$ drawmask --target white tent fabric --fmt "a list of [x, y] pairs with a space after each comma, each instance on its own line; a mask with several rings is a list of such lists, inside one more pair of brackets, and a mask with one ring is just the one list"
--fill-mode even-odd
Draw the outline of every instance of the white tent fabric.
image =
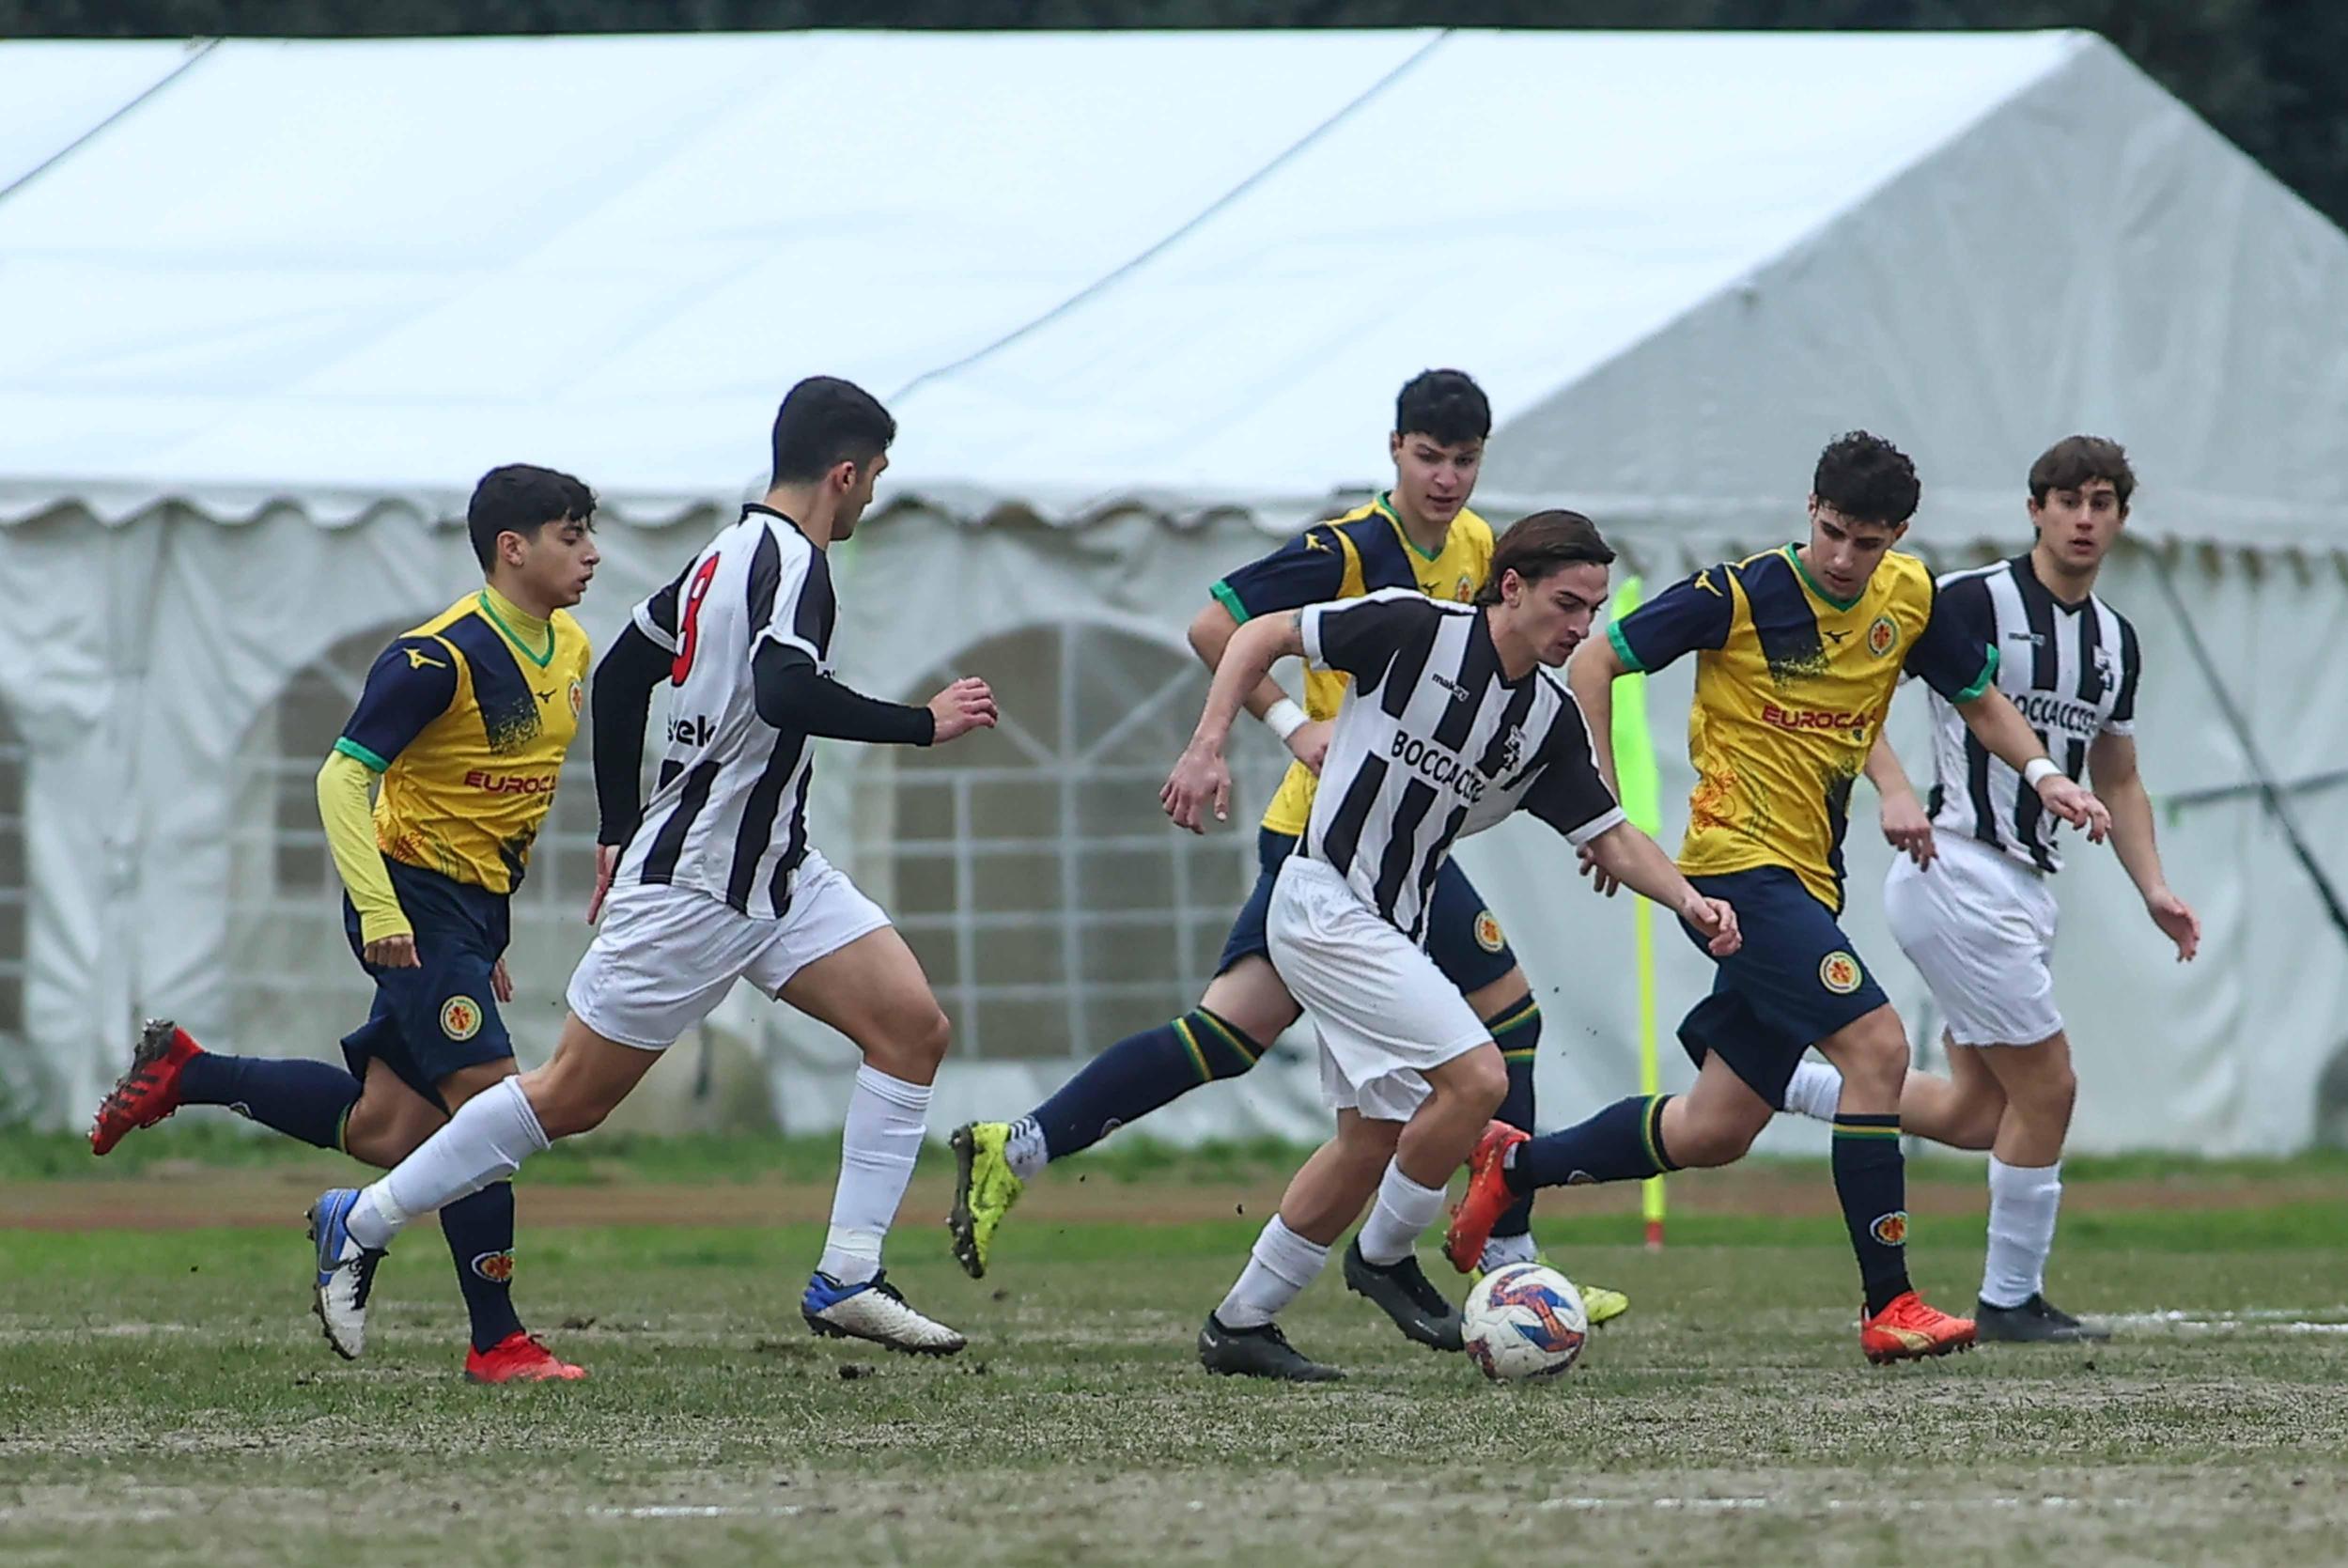
[[[471, 572], [452, 515], [483, 468], [521, 457], [581, 472], [605, 498], [605, 567], [582, 615], [600, 640], [745, 491], [779, 388], [817, 368], [854, 377], [890, 398], [905, 427], [886, 483], [896, 505], [857, 541], [840, 629], [846, 674], [887, 695], [1065, 619], [1176, 668], [1204, 585], [1281, 530], [1380, 481], [1392, 388], [1425, 364], [1463, 364], [1491, 389], [1500, 421], [1479, 504], [1492, 517], [1561, 502], [1593, 510], [1651, 581], [1790, 536], [1821, 440], [1861, 424], [1900, 439], [1927, 480], [1916, 545], [1949, 566], [2020, 543], [2022, 470], [2051, 438], [2091, 427], [2129, 442], [2147, 485], [2108, 587], [2149, 649], [2141, 740], [2176, 880], [2212, 925], [2202, 963], [2170, 967], [2108, 855], [2076, 858], [2061, 979], [2084, 1072], [2082, 1143], [2247, 1150], [2305, 1144], [2344, 1030], [2348, 955], [2267, 815], [2159, 581], [2169, 572], [2277, 774], [2289, 783], [2348, 769], [2348, 710], [2259, 678], [2343, 630], [2348, 520], [2348, 241], [2100, 42], [2083, 36], [1445, 34], [803, 35], [219, 45], [0, 45], [0, 84], [38, 87], [39, 110], [0, 132], [1, 700], [25, 746], [26, 1049], [0, 1076], [56, 1121], [86, 1114], [137, 1013], [168, 1011], [237, 1048], [318, 1053], [352, 1020], [313, 1001], [239, 1002], [259, 976], [349, 970], [328, 903], [262, 928], [231, 907], [301, 781], [256, 805], [256, 758], [320, 657], [445, 605]], [[1513, 826], [1466, 853], [1546, 1001], [1549, 1120], [1633, 1082], [1628, 911], [1591, 901], [1539, 830]], [[1019, 1110], [1098, 1046], [1032, 985], [1003, 986], [978, 1054], [941, 1079], [939, 1120]], [[831, 747], [817, 813], [824, 842], [875, 889], [912, 891], [918, 858], [876, 801], [911, 800], [895, 758]], [[739, 995], [723, 1031], [762, 1042], [786, 1124], [830, 1126], [844, 1101], [838, 1044]], [[1310, 1073], [1289, 1064], [1181, 1101], [1151, 1127], [1179, 1137], [1318, 1126]], [[1922, 1034], [1921, 995], [1874, 914], [1883, 860], [1859, 814], [1851, 928]], [[566, 924], [532, 947], [516, 1032], [542, 1050], [583, 927]], [[1104, 998], [1116, 921], [1064, 887], [1058, 938]], [[1684, 671], [1650, 693], [1672, 837], [1686, 787]], [[1703, 984], [1705, 967], [1668, 935], [1660, 946], [1664, 1031]], [[2293, 795], [2320, 857], [2348, 839], [2348, 791]], [[956, 939], [979, 955], [1008, 916], [971, 905], [965, 862]], [[1144, 853], [1104, 828], [1101, 865]], [[1062, 789], [1065, 833], [1097, 809]]]

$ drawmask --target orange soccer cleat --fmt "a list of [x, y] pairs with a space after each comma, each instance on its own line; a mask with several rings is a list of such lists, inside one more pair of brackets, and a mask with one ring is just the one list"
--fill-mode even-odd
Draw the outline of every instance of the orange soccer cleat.
[[563, 1361], [533, 1335], [517, 1330], [488, 1351], [469, 1350], [464, 1369], [467, 1380], [484, 1384], [585, 1379], [589, 1374], [584, 1368]]
[[1941, 1356], [1969, 1349], [1975, 1344], [1976, 1327], [1974, 1320], [1951, 1316], [1924, 1303], [1912, 1289], [1894, 1298], [1881, 1312], [1871, 1316], [1862, 1312], [1860, 1334], [1861, 1348], [1868, 1360], [1875, 1364]]
[[130, 1131], [150, 1126], [171, 1115], [181, 1104], [179, 1089], [179, 1073], [186, 1063], [203, 1052], [194, 1040], [168, 1019], [150, 1020], [145, 1027], [129, 1070], [120, 1078], [99, 1109], [88, 1136], [94, 1156], [106, 1156]]
[[1458, 1272], [1468, 1273], [1479, 1268], [1483, 1252], [1495, 1222], [1520, 1198], [1506, 1183], [1501, 1162], [1510, 1147], [1528, 1141], [1529, 1134], [1497, 1119], [1488, 1124], [1467, 1161], [1469, 1178], [1460, 1202], [1454, 1206], [1445, 1242], [1445, 1253]]

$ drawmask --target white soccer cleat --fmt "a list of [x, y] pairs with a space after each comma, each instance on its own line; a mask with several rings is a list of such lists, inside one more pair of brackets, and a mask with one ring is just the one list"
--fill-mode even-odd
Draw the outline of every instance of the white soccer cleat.
[[349, 1234], [348, 1219], [358, 1199], [356, 1189], [339, 1188], [327, 1190], [308, 1210], [309, 1234], [317, 1248], [314, 1307], [332, 1349], [348, 1360], [362, 1356], [365, 1340], [365, 1314], [376, 1267], [385, 1253], [381, 1250], [366, 1249]]
[[913, 1310], [882, 1273], [868, 1281], [848, 1285], [818, 1271], [812, 1277], [802, 1299], [802, 1318], [818, 1336], [859, 1339], [909, 1354], [947, 1357], [966, 1348], [964, 1336]]

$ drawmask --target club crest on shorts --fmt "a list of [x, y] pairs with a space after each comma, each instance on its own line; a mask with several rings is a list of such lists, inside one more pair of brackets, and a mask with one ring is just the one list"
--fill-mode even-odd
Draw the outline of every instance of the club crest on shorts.
[[514, 1272], [514, 1257], [510, 1249], [478, 1254], [470, 1261], [469, 1268], [478, 1277], [492, 1283], [505, 1284], [510, 1282]]
[[1820, 963], [1819, 981], [1829, 991], [1839, 995], [1849, 995], [1858, 988], [1863, 979], [1863, 971], [1858, 960], [1848, 952], [1837, 951], [1827, 955]]
[[1486, 953], [1499, 954], [1506, 943], [1501, 925], [1490, 910], [1486, 909], [1479, 912], [1473, 924], [1473, 935], [1478, 945]]
[[454, 996], [444, 1001], [439, 1016], [440, 1027], [448, 1038], [458, 1041], [469, 1040], [478, 1032], [483, 1023], [483, 1011], [479, 1004], [468, 996]]
[[1887, 1213], [1875, 1219], [1869, 1227], [1870, 1234], [1878, 1242], [1889, 1247], [1903, 1247], [1906, 1238], [1908, 1219], [1905, 1210]]
[[1878, 658], [1888, 656], [1897, 645], [1899, 637], [1897, 626], [1890, 616], [1884, 614], [1876, 617], [1869, 627], [1866, 636], [1866, 644], [1871, 654]]

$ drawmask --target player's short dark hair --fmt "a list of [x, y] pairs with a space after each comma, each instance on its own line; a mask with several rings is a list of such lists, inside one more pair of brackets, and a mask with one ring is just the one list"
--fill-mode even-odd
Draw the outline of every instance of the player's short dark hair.
[[1609, 565], [1616, 559], [1615, 551], [1606, 543], [1593, 520], [1579, 513], [1561, 508], [1532, 513], [1511, 525], [1498, 539], [1487, 577], [1475, 600], [1482, 605], [1500, 602], [1503, 574], [1512, 569], [1527, 583], [1535, 582], [1569, 567], [1581, 564]]
[[2034, 462], [2028, 476], [2031, 501], [2043, 505], [2049, 491], [2057, 489], [2076, 490], [2099, 478], [2112, 484], [2120, 511], [2126, 511], [2137, 482], [2125, 452], [2119, 442], [2098, 437], [2073, 435], [2054, 444]]
[[531, 538], [549, 522], [591, 522], [597, 501], [587, 485], [569, 474], [530, 464], [506, 464], [491, 470], [477, 482], [467, 507], [467, 527], [474, 553], [485, 572], [494, 564], [498, 536], [510, 532]]
[[844, 460], [867, 465], [889, 447], [896, 432], [895, 422], [876, 397], [852, 382], [827, 375], [805, 378], [789, 390], [779, 408], [771, 432], [772, 481], [777, 484], [816, 480]]
[[1863, 430], [1850, 432], [1837, 438], [1823, 450], [1813, 474], [1812, 494], [1850, 520], [1889, 527], [1903, 525], [1913, 517], [1920, 498], [1920, 485], [1911, 459], [1889, 442]]
[[1444, 446], [1487, 439], [1492, 425], [1488, 397], [1471, 377], [1456, 369], [1429, 369], [1411, 379], [1402, 388], [1397, 398], [1394, 430], [1397, 435], [1422, 434]]

